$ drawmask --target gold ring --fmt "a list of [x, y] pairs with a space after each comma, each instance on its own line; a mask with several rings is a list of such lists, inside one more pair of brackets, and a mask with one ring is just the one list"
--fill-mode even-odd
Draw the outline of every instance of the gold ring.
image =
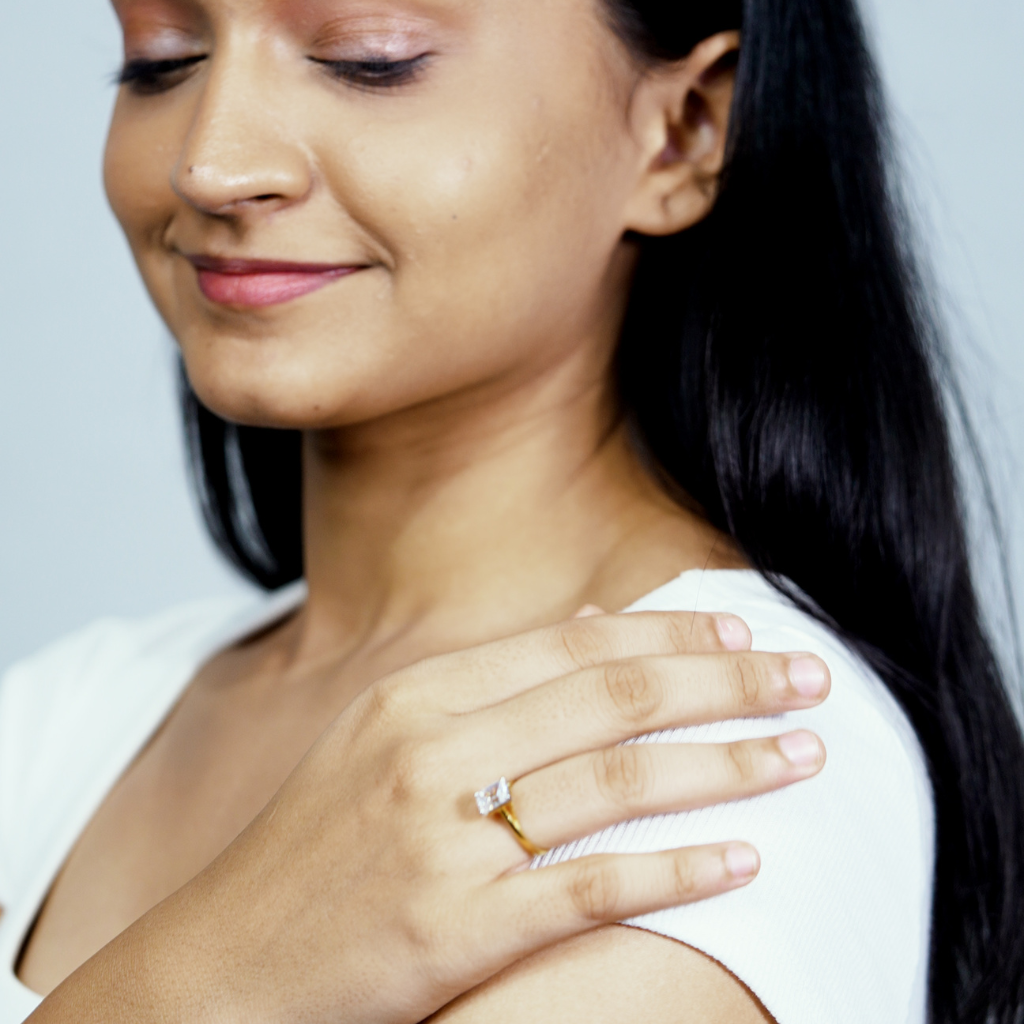
[[549, 851], [534, 844], [525, 834], [513, 810], [511, 787], [505, 777], [501, 777], [498, 781], [482, 790], [475, 793], [475, 799], [480, 814], [485, 817], [493, 817], [500, 816], [510, 827], [516, 839], [525, 852], [534, 857], [544, 855]]

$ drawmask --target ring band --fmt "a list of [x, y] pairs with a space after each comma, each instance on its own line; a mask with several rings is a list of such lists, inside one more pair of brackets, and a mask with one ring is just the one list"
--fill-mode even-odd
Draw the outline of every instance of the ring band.
[[511, 800], [498, 808], [495, 813], [500, 815], [509, 825], [520, 845], [531, 857], [541, 856], [549, 850], [536, 846], [525, 834], [512, 808]]
[[532, 857], [541, 856], [549, 851], [534, 844], [525, 834], [513, 809], [512, 802], [511, 784], [502, 776], [498, 781], [482, 790], [475, 793], [476, 804], [481, 815], [487, 817], [500, 816], [509, 826], [523, 850]]

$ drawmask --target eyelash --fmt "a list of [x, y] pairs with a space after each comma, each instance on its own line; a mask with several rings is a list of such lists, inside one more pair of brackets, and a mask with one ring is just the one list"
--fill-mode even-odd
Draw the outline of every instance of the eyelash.
[[183, 72], [206, 59], [204, 54], [185, 58], [153, 61], [144, 59], [136, 59], [127, 61], [115, 77], [115, 84], [127, 86], [135, 93], [146, 95], [157, 94], [166, 91], [183, 80], [185, 76], [177, 74]]
[[395, 61], [373, 58], [362, 60], [327, 60], [316, 58], [310, 58], [315, 63], [325, 68], [332, 76], [343, 80], [355, 86], [369, 89], [380, 88], [391, 88], [407, 84], [418, 76], [430, 55], [425, 53], [413, 58]]
[[[356, 86], [369, 89], [395, 87], [409, 83], [420, 73], [430, 54], [423, 54], [413, 58], [395, 61], [380, 59], [352, 60], [329, 60], [309, 58], [315, 63], [323, 67], [333, 76]], [[154, 61], [143, 59], [128, 60], [115, 77], [115, 84], [129, 87], [133, 92], [144, 95], [153, 95], [169, 90], [185, 78], [181, 74], [207, 58], [203, 55], [184, 58]]]

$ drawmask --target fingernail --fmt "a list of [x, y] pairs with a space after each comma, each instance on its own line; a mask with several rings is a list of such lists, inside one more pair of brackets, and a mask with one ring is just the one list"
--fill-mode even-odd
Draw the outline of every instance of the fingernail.
[[822, 662], [810, 657], [801, 656], [792, 659], [789, 664], [788, 675], [790, 681], [795, 690], [803, 697], [812, 698], [820, 696], [825, 688], [827, 680], [827, 672]]
[[777, 740], [778, 746], [784, 757], [793, 765], [799, 767], [804, 767], [816, 764], [821, 760], [821, 748], [819, 740], [813, 733], [805, 731], [798, 731], [781, 736]]
[[716, 629], [724, 647], [728, 650], [746, 650], [750, 647], [752, 638], [749, 629], [743, 620], [733, 615], [717, 615], [715, 621]]
[[731, 846], [726, 852], [724, 858], [727, 871], [733, 877], [739, 879], [748, 878], [756, 874], [759, 869], [760, 863], [759, 855], [754, 848], [746, 845]]

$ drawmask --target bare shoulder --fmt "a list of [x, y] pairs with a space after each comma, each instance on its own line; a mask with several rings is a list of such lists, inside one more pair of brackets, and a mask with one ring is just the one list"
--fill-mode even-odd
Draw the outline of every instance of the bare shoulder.
[[571, 939], [521, 961], [441, 1010], [430, 1019], [431, 1024], [517, 1024], [527, 1020], [587, 1024], [641, 1020], [653, 1024], [772, 1024], [773, 1019], [746, 987], [722, 966], [695, 949], [659, 935], [624, 926], [610, 926]]

